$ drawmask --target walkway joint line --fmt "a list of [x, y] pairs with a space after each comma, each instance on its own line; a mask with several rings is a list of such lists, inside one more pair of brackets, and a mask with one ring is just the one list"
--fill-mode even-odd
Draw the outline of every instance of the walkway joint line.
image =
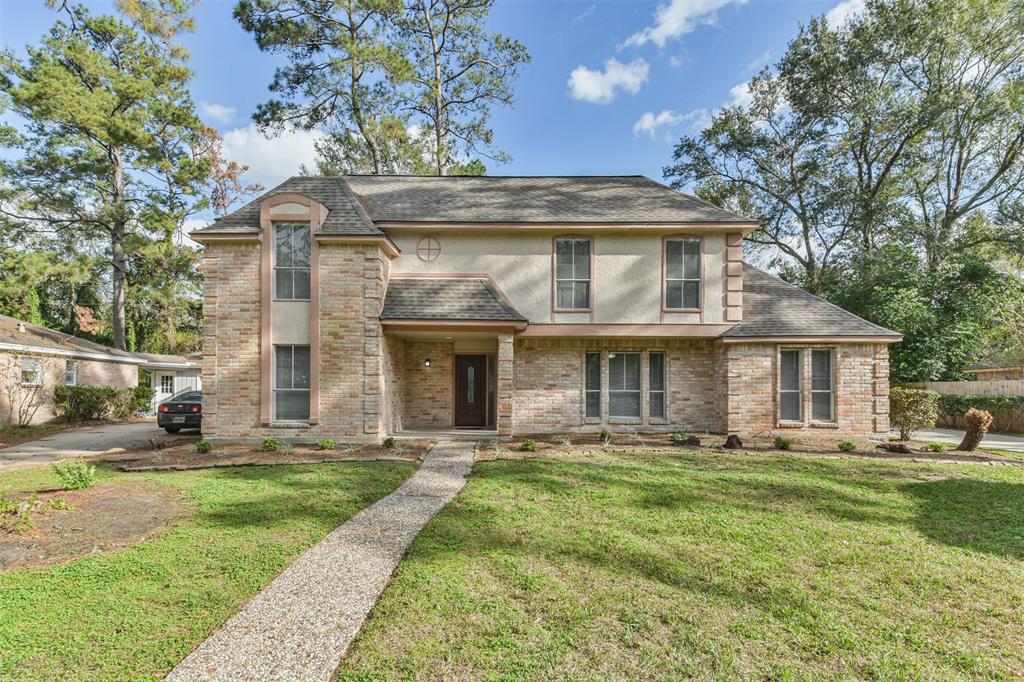
[[397, 490], [358, 513], [301, 555], [236, 614], [176, 666], [166, 678], [170, 682], [248, 680], [300, 681], [330, 680], [365, 619], [388, 583], [410, 544], [427, 522], [451, 501], [463, 487], [472, 467], [475, 442], [441, 442], [429, 451], [419, 469]]

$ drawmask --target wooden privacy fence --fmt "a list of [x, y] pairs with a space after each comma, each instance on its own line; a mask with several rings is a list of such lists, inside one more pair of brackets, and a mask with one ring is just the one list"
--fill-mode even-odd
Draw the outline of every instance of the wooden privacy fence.
[[[922, 382], [905, 384], [906, 387], [931, 390], [945, 395], [966, 396], [1024, 396], [1024, 380], [985, 380], [977, 381], [943, 382]], [[1024, 433], [1024, 408], [1016, 407], [984, 407], [994, 416], [990, 431], [1002, 433]], [[963, 414], [949, 414], [941, 411], [937, 426], [951, 428], [965, 428]]]
[[909, 383], [904, 385], [909, 388], [916, 388], [925, 389], [948, 395], [1005, 395], [1024, 396], [1024, 380], [990, 380], [986, 381], [929, 382]]

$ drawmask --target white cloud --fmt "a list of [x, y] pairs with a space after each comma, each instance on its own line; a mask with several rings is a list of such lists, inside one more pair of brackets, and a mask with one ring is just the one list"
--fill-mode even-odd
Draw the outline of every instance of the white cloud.
[[[687, 129], [691, 132], [698, 133], [712, 123], [709, 110], [701, 108], [685, 114], [678, 114], [670, 110], [664, 110], [659, 113], [647, 112], [634, 124], [633, 131], [635, 135], [644, 133], [649, 135], [653, 141], [660, 129], [668, 130], [684, 123], [688, 123]], [[665, 141], [672, 141], [673, 135], [665, 134]]]
[[726, 105], [735, 106], [742, 108], [747, 108], [753, 101], [753, 97], [750, 91], [750, 82], [748, 81], [739, 84], [730, 89], [730, 98]]
[[633, 131], [636, 136], [646, 132], [653, 140], [659, 128], [672, 126], [680, 122], [683, 117], [670, 110], [664, 110], [657, 114], [650, 112], [644, 113], [638, 121], [633, 125]]
[[574, 99], [603, 104], [611, 102], [615, 97], [619, 88], [635, 95], [649, 76], [649, 64], [641, 57], [627, 64], [623, 64], [614, 58], [606, 60], [604, 71], [593, 70], [581, 65], [572, 71], [568, 83], [571, 95]]
[[204, 118], [208, 118], [218, 123], [225, 124], [230, 122], [235, 118], [236, 108], [214, 103], [201, 102], [200, 107], [200, 112]]
[[223, 139], [224, 155], [226, 159], [233, 160], [249, 166], [250, 170], [246, 174], [246, 180], [250, 182], [260, 182], [269, 187], [276, 185], [285, 179], [299, 173], [301, 164], [313, 169], [316, 156], [314, 144], [323, 134], [317, 131], [289, 130], [271, 138], [266, 137], [257, 129], [255, 124], [251, 123], [246, 127], [233, 129], [224, 134]]
[[825, 14], [825, 20], [830, 27], [834, 29], [840, 27], [856, 14], [862, 12], [865, 8], [865, 0], [844, 0]]
[[744, 4], [747, 0], [670, 0], [669, 4], [658, 6], [655, 15], [655, 24], [635, 33], [626, 40], [625, 46], [640, 46], [652, 41], [659, 47], [663, 47], [668, 40], [678, 38], [695, 29], [699, 24], [715, 24], [717, 10], [731, 4]]

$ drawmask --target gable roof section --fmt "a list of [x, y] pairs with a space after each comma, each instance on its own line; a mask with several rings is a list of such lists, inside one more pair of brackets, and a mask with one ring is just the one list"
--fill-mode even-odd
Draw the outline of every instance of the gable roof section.
[[581, 224], [620, 223], [634, 224], [725, 223], [751, 224], [752, 221], [677, 191], [643, 176], [546, 176], [524, 177], [480, 176], [379, 176], [353, 175], [343, 177], [363, 203], [375, 223], [404, 222], [475, 223], [577, 223]]
[[319, 232], [325, 234], [360, 236], [385, 236], [375, 226], [364, 208], [341, 178], [316, 176], [294, 176], [230, 214], [218, 219], [211, 225], [193, 231], [193, 234], [255, 234], [260, 232], [260, 203], [267, 197], [281, 193], [299, 193], [319, 201], [328, 209], [328, 214]]
[[796, 286], [787, 283], [751, 265], [744, 263], [743, 304], [743, 321], [720, 336], [724, 339], [802, 337], [859, 337], [874, 338], [883, 337], [893, 341], [902, 338], [899, 333], [874, 324]]
[[449, 278], [429, 277], [407, 277], [395, 276], [389, 282], [380, 316], [382, 320], [450, 321], [504, 321], [525, 322], [526, 318], [515, 309], [486, 276]]
[[[8, 316], [0, 315], [0, 350], [24, 350], [65, 356], [84, 357], [137, 364], [143, 361], [138, 355], [83, 339], [35, 324], [24, 322]], [[19, 325], [24, 325], [24, 331], [19, 331]]]

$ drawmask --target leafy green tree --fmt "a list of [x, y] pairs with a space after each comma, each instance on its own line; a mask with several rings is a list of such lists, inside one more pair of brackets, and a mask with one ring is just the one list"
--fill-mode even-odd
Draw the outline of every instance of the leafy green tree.
[[394, 40], [394, 25], [403, 8], [401, 0], [240, 0], [233, 13], [244, 29], [252, 33], [260, 50], [286, 56], [286, 63], [277, 69], [269, 89], [278, 96], [259, 106], [254, 118], [262, 128], [277, 132], [295, 126], [306, 129], [327, 128], [328, 138], [319, 145], [326, 169], [339, 172], [395, 173], [406, 167], [417, 153], [407, 145], [408, 116], [400, 113], [398, 89], [411, 73], [411, 66]]
[[[190, 153], [201, 126], [187, 89], [191, 74], [182, 49], [171, 42], [175, 32], [189, 23], [177, 14], [187, 4], [169, 0], [155, 3], [125, 2], [127, 19], [111, 16], [92, 16], [84, 6], [61, 6], [62, 16], [39, 46], [28, 46], [28, 60], [24, 63], [10, 53], [3, 53], [1, 89], [25, 127], [14, 141], [19, 154], [2, 164], [7, 202], [0, 209], [7, 217], [45, 230], [58, 231], [82, 243], [100, 239], [106, 242], [110, 274], [112, 343], [121, 349], [127, 347], [126, 294], [127, 249], [139, 237], [166, 237], [179, 229], [186, 215], [205, 205], [198, 189], [209, 174], [209, 162]], [[146, 13], [150, 7], [167, 13], [156, 16]]]
[[401, 19], [401, 34], [413, 71], [405, 90], [405, 105], [429, 129], [432, 164], [436, 175], [449, 175], [460, 158], [470, 158], [479, 154], [500, 162], [507, 160], [507, 155], [493, 147], [493, 132], [488, 123], [492, 105], [508, 106], [514, 102], [513, 83], [521, 69], [530, 62], [530, 54], [520, 42], [499, 33], [489, 33], [483, 25], [495, 0], [411, 0]]

